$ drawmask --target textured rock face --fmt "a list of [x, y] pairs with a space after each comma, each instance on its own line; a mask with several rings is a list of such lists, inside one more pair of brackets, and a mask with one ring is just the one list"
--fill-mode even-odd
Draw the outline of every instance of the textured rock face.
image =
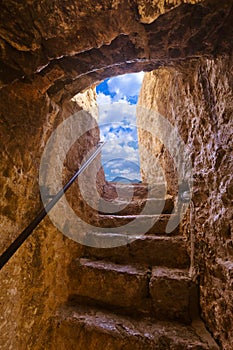
[[52, 339], [45, 338], [42, 347], [37, 349], [42, 349], [49, 344], [49, 349], [53, 350], [58, 348], [62, 349], [67, 347], [71, 349], [96, 349], [101, 350], [110, 349], [119, 350], [123, 349], [128, 350], [161, 350], [168, 349], [179, 350], [183, 349], [198, 350], [204, 350], [217, 349], [215, 345], [209, 346], [207, 342], [203, 343], [195, 332], [192, 327], [186, 327], [183, 325], [166, 322], [160, 322], [154, 325], [150, 319], [138, 319], [137, 321], [117, 315], [108, 311], [102, 312], [94, 308], [76, 307], [73, 305], [68, 305], [59, 310], [53, 320], [54, 324], [54, 330]]
[[[45, 96], [44, 97], [29, 85], [23, 87], [16, 84], [13, 89], [2, 91], [2, 102], [1, 141], [2, 159], [1, 166], [1, 186], [3, 193], [1, 200], [1, 229], [2, 233], [0, 245], [2, 253], [35, 216], [39, 212], [41, 205], [38, 182], [38, 173], [42, 151], [52, 130], [64, 120], [75, 113], [80, 113], [81, 107], [74, 101], [65, 103], [62, 109]], [[18, 349], [34, 348], [35, 344], [40, 342], [43, 337], [43, 328], [46, 324], [47, 317], [56, 306], [66, 300], [69, 294], [69, 277], [67, 273], [67, 268], [74, 257], [78, 256], [82, 250], [81, 245], [68, 239], [51, 224], [50, 220], [46, 219], [20, 249], [6, 266], [0, 271], [1, 289], [1, 326], [0, 349], [7, 349], [13, 348]], [[80, 129], [88, 126], [91, 131], [81, 137], [71, 148], [64, 163], [64, 180], [70, 178], [79, 167], [84, 156], [88, 149], [92, 149], [99, 140], [99, 133], [96, 129], [96, 120], [86, 113], [80, 121]], [[88, 206], [82, 205], [83, 201], [78, 184], [74, 184], [67, 194], [67, 198], [70, 205], [80, 209], [82, 217], [86, 219], [91, 217]], [[85, 109], [89, 109], [95, 105], [95, 95], [92, 89], [83, 96], [78, 97]], [[60, 147], [65, 147], [73, 130], [68, 130]], [[64, 208], [59, 208], [57, 214], [64, 218], [64, 224], [69, 218], [65, 217]], [[50, 158], [59, 158], [62, 150], [53, 150]], [[56, 168], [50, 171], [47, 176], [56, 178]], [[104, 179], [103, 174], [100, 170], [100, 182]], [[99, 158], [95, 164], [99, 169]], [[50, 187], [50, 194], [56, 193]], [[91, 175], [86, 172], [85, 177]]]
[[[80, 91], [107, 77], [127, 72], [154, 69], [162, 65], [172, 65], [184, 60], [205, 55], [212, 56], [231, 52], [232, 46], [231, 34], [232, 24], [231, 3], [227, 0], [202, 2], [194, 6], [192, 1], [168, 1], [156, 1], [151, 7], [148, 1], [108, 1], [53, 1], [49, 0], [39, 1], [27, 0], [21, 3], [10, 0], [1, 5], [0, 34], [1, 55], [0, 70], [1, 85], [0, 96], [1, 115], [0, 126], [0, 183], [2, 191], [0, 220], [2, 252], [24, 227], [30, 222], [41, 206], [39, 194], [38, 177], [41, 156], [47, 140], [51, 133], [62, 120], [74, 112], [74, 105], [67, 105], [67, 101]], [[0, 348], [5, 349], [34, 349], [43, 337], [43, 328], [48, 326], [46, 321], [58, 304], [63, 302], [69, 294], [69, 278], [67, 270], [71, 260], [79, 255], [82, 249], [80, 245], [67, 239], [51, 225], [48, 218], [0, 273], [1, 287], [1, 329]], [[209, 268], [209, 275], [205, 274], [206, 284], [213, 281], [214, 276]], [[89, 138], [89, 145], [98, 140], [97, 136]], [[218, 274], [227, 268], [228, 264], [223, 264]], [[215, 240], [212, 245], [216, 248], [221, 242]], [[221, 327], [212, 325], [217, 334]], [[69, 113], [61, 112], [65, 105]], [[224, 161], [220, 164], [219, 173], [222, 166], [227, 166]], [[223, 194], [223, 200], [228, 201], [227, 196]], [[227, 112], [223, 118], [229, 118]], [[218, 163], [223, 153], [220, 153]], [[67, 169], [72, 173], [74, 169]], [[229, 242], [228, 249], [232, 249]]]
[[[233, 324], [232, 303], [233, 296], [232, 281], [233, 252], [232, 247], [232, 175], [233, 171], [232, 164], [232, 89], [231, 85], [232, 79], [231, 71], [232, 63], [232, 57], [222, 57], [221, 59], [211, 60], [202, 59], [183, 64], [175, 68], [166, 68], [147, 73], [144, 80], [139, 103], [147, 109], [155, 110], [167, 118], [179, 131], [189, 150], [189, 155], [192, 159], [194, 179], [193, 196], [194, 209], [192, 209], [191, 224], [189, 213], [183, 224], [184, 231], [188, 240], [192, 232], [195, 236], [194, 259], [196, 274], [200, 280], [200, 298], [203, 318], [214, 335], [219, 341], [223, 349], [231, 349], [232, 345]], [[151, 157], [157, 156], [160, 145], [154, 137], [151, 144], [156, 146]], [[144, 161], [141, 165], [144, 175], [150, 175], [151, 170]], [[144, 132], [139, 130], [140, 141], [148, 147], [148, 141], [145, 137]], [[138, 119], [145, 118], [146, 114], [140, 113]], [[147, 120], [148, 126], [153, 127], [153, 121]], [[170, 164], [166, 174], [169, 176]]]
[[191, 4], [195, 4], [203, 2], [202, 0], [176, 0], [168, 1], [170, 0], [160, 1], [156, 0], [152, 1], [139, 1], [141, 0], [137, 1], [138, 7], [138, 12], [140, 17], [140, 21], [143, 23], [151, 23], [161, 15], [178, 6], [185, 3]]
[[76, 95], [72, 98], [72, 102], [73, 101], [84, 110], [90, 113], [93, 118], [97, 120], [98, 120], [98, 115], [97, 96], [95, 87], [94, 87], [87, 89], [87, 90]]
[[192, 5], [198, 1], [193, 0], [155, 1], [151, 2], [140, 0], [132, 2], [127, 0], [121, 1], [71, 1], [64, 2], [45, 0], [39, 4], [29, 0], [18, 6], [13, 0], [5, 2], [2, 6], [0, 26], [2, 55], [1, 74], [1, 87], [17, 79], [27, 78], [37, 84], [39, 90], [43, 92], [48, 91], [50, 95], [60, 99], [73, 96], [101, 77], [114, 75], [121, 72], [148, 69], [189, 57], [217, 54], [223, 51], [229, 51], [231, 39], [231, 16], [230, 18], [231, 5], [228, 0], [224, 0], [220, 3], [214, 0]]

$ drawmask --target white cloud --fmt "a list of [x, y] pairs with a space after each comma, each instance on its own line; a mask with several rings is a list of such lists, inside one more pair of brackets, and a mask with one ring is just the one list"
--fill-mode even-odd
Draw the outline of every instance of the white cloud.
[[[107, 83], [110, 93], [116, 94], [112, 100], [109, 95], [105, 95], [103, 92], [97, 93], [97, 99], [99, 110], [99, 124], [101, 132], [101, 138], [107, 140], [107, 143], [102, 150], [102, 164], [108, 167], [107, 163], [110, 162], [111, 166], [107, 172], [112, 174], [112, 176], [116, 175], [126, 177], [130, 179], [140, 178], [139, 163], [139, 154], [138, 149], [134, 149], [132, 141], [137, 141], [136, 112], [136, 105], [127, 101], [128, 96], [138, 96], [144, 74], [145, 73], [141, 72], [139, 73], [131, 74], [110, 78]], [[123, 162], [127, 161], [128, 165]]]
[[120, 122], [124, 122], [131, 123], [135, 125], [136, 123], [136, 105], [131, 105], [125, 101], [119, 101], [121, 102], [113, 103], [109, 104], [99, 105], [99, 123], [100, 125], [105, 123]]
[[117, 169], [108, 169], [108, 175], [113, 179], [118, 176], [124, 177], [130, 180], [139, 179], [140, 181], [140, 172], [138, 168], [138, 170], [132, 169], [134, 168], [128, 169], [122, 169], [122, 167], [118, 167]]
[[114, 102], [121, 100], [125, 100], [130, 96], [135, 96], [139, 94], [142, 82], [144, 76], [144, 72], [140, 72], [138, 73], [121, 75], [121, 76], [114, 77], [109, 79], [107, 83], [108, 85], [109, 91], [116, 94], [113, 99]]
[[111, 160], [117, 159], [121, 159], [130, 160], [130, 161], [136, 163], [134, 164], [139, 164], [139, 155], [138, 150], [128, 146], [127, 144], [120, 145], [119, 143], [115, 142], [108, 142], [104, 148], [102, 150], [102, 157], [103, 163], [104, 163]]
[[107, 144], [102, 151], [102, 157], [103, 163], [118, 158], [127, 159], [139, 165], [139, 156], [138, 149], [134, 149], [134, 147], [127, 145], [131, 141], [137, 141], [136, 112], [136, 106], [123, 102], [119, 102], [117, 103], [113, 103], [109, 105], [99, 107], [100, 116], [99, 119], [99, 124], [101, 132], [101, 138], [107, 140]]
[[97, 104], [100, 105], [107, 104], [111, 104], [112, 100], [111, 101], [111, 96], [109, 95], [105, 95], [105, 94], [101, 92], [97, 94]]

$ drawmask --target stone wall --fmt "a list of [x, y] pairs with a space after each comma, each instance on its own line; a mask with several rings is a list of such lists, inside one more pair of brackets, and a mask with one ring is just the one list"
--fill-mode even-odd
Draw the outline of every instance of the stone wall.
[[74, 1], [66, 0], [65, 2], [45, 0], [38, 4], [28, 0], [21, 4], [17, 4], [14, 0], [10, 0], [2, 4], [0, 27], [1, 47], [2, 52], [1, 59], [0, 86], [6, 86], [17, 79], [26, 79], [37, 84], [39, 90], [44, 93], [48, 91], [50, 95], [59, 100], [66, 98], [72, 98], [75, 94], [92, 85], [93, 80], [99, 80], [103, 78], [128, 71], [137, 71], [143, 69], [150, 70], [159, 66], [168, 64], [172, 61], [205, 55], [211, 55], [229, 51], [231, 47], [231, 3], [227, 0], [219, 2], [215, 0], [179, 0], [159, 1], [137, 0], [133, 1], [121, 0]]
[[[1, 162], [0, 166], [1, 206], [0, 222], [1, 234], [1, 253], [24, 227], [30, 222], [41, 206], [38, 182], [40, 160], [46, 142], [51, 133], [66, 116], [61, 114], [62, 107], [77, 93], [110, 76], [143, 70], [148, 71], [164, 66], [177, 64], [186, 60], [204, 56], [215, 57], [222, 53], [229, 54], [232, 50], [232, 5], [228, 0], [218, 1], [214, 0], [202, 1], [189, 0], [159, 1], [135, 0], [57, 1], [46, 0], [40, 1], [26, 0], [22, 2], [8, 0], [1, 4], [0, 23], [0, 105], [1, 109], [0, 128], [0, 142]], [[1, 289], [1, 330], [0, 347], [4, 349], [34, 349], [39, 337], [43, 337], [41, 325], [46, 325], [46, 318], [54, 311], [56, 304], [65, 300], [68, 294], [69, 280], [66, 273], [66, 269], [73, 257], [79, 254], [81, 247], [68, 239], [55, 229], [47, 219], [25, 243], [20, 250], [0, 273]], [[72, 174], [75, 169], [68, 169]]]
[[[194, 256], [195, 277], [200, 283], [200, 292], [201, 314], [207, 326], [224, 350], [230, 350], [233, 342], [233, 315], [232, 311], [233, 289], [232, 281], [233, 276], [232, 209], [233, 190], [232, 137], [233, 107], [232, 84], [232, 57], [223, 57], [215, 60], [205, 59], [194, 60], [174, 67], [159, 69], [146, 74], [144, 79], [139, 102], [147, 111], [151, 109], [155, 112], [150, 114], [156, 118], [156, 112], [158, 112], [169, 120], [178, 130], [187, 147], [193, 168], [193, 191], [192, 198], [194, 206], [190, 223], [190, 212], [188, 212], [182, 226], [190, 251], [191, 243], [191, 234], [195, 235]], [[151, 147], [156, 146], [151, 154], [151, 158], [158, 156], [161, 148], [156, 138], [152, 138]], [[145, 161], [141, 162], [143, 174], [150, 177], [152, 171]], [[144, 136], [144, 131], [139, 131], [140, 142], [148, 148], [148, 141]], [[137, 117], [139, 121], [147, 116], [140, 112]], [[149, 128], [153, 129], [153, 121], [146, 120]], [[169, 175], [170, 163], [168, 163], [167, 177]]]
[[[12, 88], [1, 90], [1, 122], [0, 126], [1, 172], [0, 180], [2, 189], [0, 222], [1, 232], [0, 253], [2, 253], [35, 216], [42, 207], [39, 190], [39, 169], [42, 152], [51, 132], [64, 120], [75, 113], [80, 113], [81, 107], [74, 101], [68, 102], [62, 107], [57, 105], [46, 96], [41, 94], [32, 84], [16, 82]], [[49, 327], [48, 323], [49, 317], [54, 311], [57, 305], [67, 300], [69, 293], [69, 278], [67, 268], [74, 257], [78, 257], [82, 249], [81, 245], [67, 238], [46, 218], [12, 258], [0, 272], [1, 289], [0, 302], [1, 311], [0, 320], [0, 327], [1, 331], [0, 344], [0, 349], [33, 349], [43, 340], [43, 329]], [[64, 165], [64, 178], [69, 178], [80, 165], [83, 157], [99, 140], [99, 134], [93, 117], [86, 113], [80, 124], [87, 124], [88, 128], [95, 127], [74, 144], [67, 156]], [[82, 201], [77, 183], [67, 194], [68, 201], [75, 208], [79, 208]], [[92, 90], [85, 93], [90, 97], [82, 100], [85, 104], [85, 108], [90, 110], [90, 106], [95, 105], [95, 94]], [[64, 144], [69, 140], [70, 129], [63, 140]], [[90, 216], [87, 207], [83, 214], [86, 219]], [[60, 155], [59, 150], [54, 150], [52, 157]], [[104, 180], [102, 172], [100, 181]], [[57, 176], [50, 172], [49, 176]], [[63, 216], [65, 212], [58, 212]]]

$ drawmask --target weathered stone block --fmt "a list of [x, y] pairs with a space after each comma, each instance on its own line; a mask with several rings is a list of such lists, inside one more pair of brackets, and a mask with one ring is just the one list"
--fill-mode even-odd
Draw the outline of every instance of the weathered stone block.
[[152, 271], [152, 276], [150, 282], [150, 293], [152, 300], [153, 310], [155, 317], [178, 320], [187, 323], [191, 323], [190, 310], [190, 293], [191, 281], [186, 271], [183, 270], [162, 268], [158, 267], [154, 267]]
[[72, 294], [93, 299], [99, 303], [122, 308], [127, 308], [133, 311], [138, 308], [142, 308], [143, 302], [148, 296], [148, 287], [147, 289], [148, 282], [147, 269], [133, 266], [121, 265], [103, 261], [96, 261], [85, 259], [79, 259], [72, 267], [71, 277], [72, 275], [72, 288], [73, 292]]
[[101, 311], [96, 308], [70, 305], [65, 305], [59, 309], [54, 317], [50, 321], [50, 328], [43, 338], [42, 344], [41, 348], [35, 348], [35, 350], [40, 350], [48, 344], [50, 350], [63, 349], [67, 347], [70, 349], [91, 350], [123, 350], [187, 350], [217, 350], [218, 346], [213, 341], [209, 341], [208, 336], [205, 331], [200, 335], [194, 328], [185, 326], [174, 322], [156, 322], [152, 323], [150, 319], [137, 320], [127, 317], [120, 316], [105, 310]]
[[89, 233], [88, 240], [89, 243], [96, 244], [99, 242], [99, 246], [104, 247], [104, 244], [110, 244], [111, 242], [124, 244], [124, 245], [114, 248], [98, 248], [84, 247], [84, 254], [86, 257], [103, 258], [106, 260], [110, 260], [114, 262], [123, 264], [131, 262], [145, 264], [151, 266], [161, 266], [183, 268], [187, 267], [188, 268], [190, 260], [187, 251], [187, 249], [182, 237], [152, 236], [154, 235], [127, 235], [111, 233], [93, 233]]
[[133, 215], [120, 215], [122, 216], [114, 215], [108, 215], [99, 215], [98, 220], [98, 225], [103, 228], [117, 228], [117, 233], [127, 233], [134, 234], [147, 233], [157, 235], [163, 235], [166, 233], [166, 229], [169, 221], [173, 222], [174, 228], [168, 235], [177, 235], [179, 232], [179, 216], [175, 214], [169, 215], [170, 214], [152, 215], [139, 215], [141, 216]]

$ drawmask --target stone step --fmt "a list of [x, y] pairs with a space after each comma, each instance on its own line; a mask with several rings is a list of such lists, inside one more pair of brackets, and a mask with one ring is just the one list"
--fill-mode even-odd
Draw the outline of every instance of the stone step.
[[73, 290], [73, 297], [78, 296], [85, 297], [103, 305], [117, 308], [122, 312], [135, 313], [135, 305], [137, 305], [137, 310], [144, 314], [148, 308], [148, 302], [150, 302], [148, 291], [150, 272], [148, 268], [137, 266], [120, 265], [104, 261], [85, 259], [82, 258], [75, 261], [71, 268], [72, 281], [70, 286], [70, 290]]
[[125, 265], [115, 264], [107, 261], [93, 260], [81, 258], [74, 262], [71, 267], [70, 273], [72, 277], [70, 287], [73, 292], [72, 295], [73, 300], [80, 297], [84, 297], [106, 307], [113, 307], [120, 312], [133, 315], [140, 314], [153, 316], [157, 319], [176, 320], [187, 323], [191, 322], [190, 308], [191, 300], [190, 301], [193, 284], [190, 279], [186, 270], [162, 268], [160, 267], [153, 267], [152, 272], [149, 267], [144, 267], [137, 265]]
[[158, 198], [165, 198], [166, 194], [166, 184], [164, 183], [152, 184], [141, 183], [129, 184], [124, 184], [111, 182], [106, 185], [104, 191], [103, 198], [108, 199], [113, 199], [119, 197], [119, 199], [125, 198], [126, 196], [128, 197], [129, 195], [135, 199], [140, 199], [148, 197], [153, 198], [151, 197]]
[[130, 201], [130, 197], [128, 201], [116, 199], [111, 201], [100, 201], [99, 212], [102, 213], [113, 213], [116, 215], [140, 215], [143, 209], [144, 214], [150, 215], [163, 213], [166, 214], [170, 214], [174, 207], [172, 196], [168, 198], [164, 199], [147, 198], [135, 200]]
[[158, 235], [173, 234], [171, 235], [179, 234], [179, 216], [174, 214], [148, 215], [114, 215], [112, 214], [108, 215], [99, 215], [97, 225], [102, 228], [116, 228], [108, 231], [111, 232], [126, 234], [144, 234], [146, 233]]
[[[106, 260], [121, 264], [134, 263], [138, 263], [150, 266], [163, 266], [177, 268], [188, 268], [190, 263], [189, 257], [183, 237], [179, 236], [169, 237], [165, 236], [143, 235], [130, 235], [111, 233], [103, 233], [105, 234], [91, 232], [87, 237], [87, 244], [90, 246], [85, 246], [83, 255], [86, 257]], [[105, 248], [111, 246], [111, 242], [113, 248]], [[101, 248], [95, 248], [93, 247], [103, 247]]]
[[178, 269], [170, 269], [166, 267], [153, 267], [149, 285], [149, 290], [152, 301], [152, 309], [155, 316], [159, 315], [159, 319], [178, 320], [188, 324], [192, 322], [192, 315], [196, 314], [198, 309], [197, 286], [192, 282], [188, 272], [188, 270]]
[[131, 197], [136, 199], [137, 198], [142, 198], [147, 197], [148, 191], [148, 185], [146, 184], [124, 184], [116, 183], [110, 182], [112, 183], [107, 183], [104, 187], [103, 198], [109, 200], [111, 200], [117, 198], [122, 199], [130, 196]]
[[173, 322], [154, 322], [147, 317], [142, 320], [138, 320], [125, 316], [121, 316], [103, 309], [82, 306], [78, 305], [67, 304], [60, 307], [57, 311], [55, 316], [50, 319], [50, 326], [46, 334], [43, 338], [45, 349], [48, 344], [52, 344], [51, 350], [60, 349], [93, 350], [185, 350], [218, 350], [219, 348], [207, 332], [201, 323], [201, 336], [199, 329]]

